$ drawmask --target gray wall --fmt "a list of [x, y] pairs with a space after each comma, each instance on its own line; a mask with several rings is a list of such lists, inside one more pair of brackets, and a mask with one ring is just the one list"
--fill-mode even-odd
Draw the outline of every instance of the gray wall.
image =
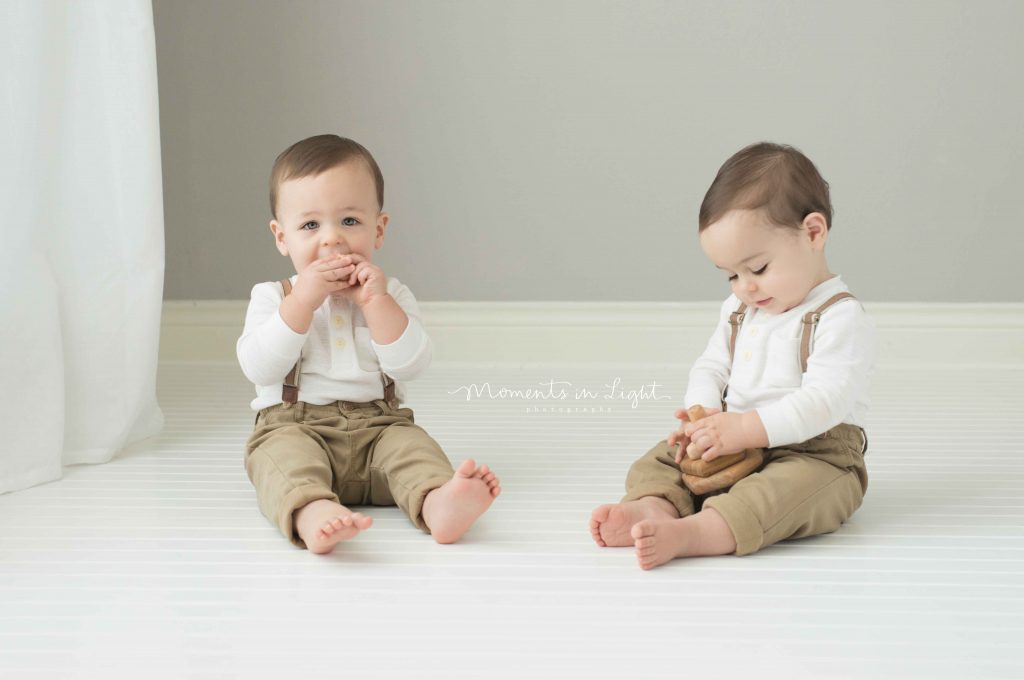
[[154, 0], [159, 73], [166, 223], [166, 299], [247, 299], [251, 284], [292, 273], [272, 245], [265, 185], [273, 159], [288, 144], [309, 135], [332, 131], [359, 140], [375, 154], [384, 172], [391, 227], [379, 260], [386, 272], [408, 282], [421, 300], [714, 300], [727, 295], [726, 278], [703, 258], [696, 241], [696, 210], [720, 163], [741, 146], [762, 139], [792, 143], [807, 152], [832, 185], [836, 212], [829, 261], [863, 299], [879, 301], [1021, 301], [1021, 200], [1024, 172], [1023, 2], [685, 2], [562, 0], [453, 2], [376, 1]]

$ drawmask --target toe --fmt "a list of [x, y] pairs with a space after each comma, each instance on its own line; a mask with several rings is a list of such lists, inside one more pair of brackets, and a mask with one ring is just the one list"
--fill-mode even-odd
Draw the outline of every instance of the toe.
[[630, 534], [635, 540], [654, 535], [654, 528], [651, 522], [643, 520], [633, 525], [630, 530]]
[[475, 469], [475, 463], [473, 459], [467, 459], [460, 464], [456, 471], [456, 474], [463, 477], [472, 477]]
[[596, 520], [591, 519], [589, 525], [590, 532], [592, 536], [596, 543], [602, 547], [606, 545], [600, 533], [600, 525]]

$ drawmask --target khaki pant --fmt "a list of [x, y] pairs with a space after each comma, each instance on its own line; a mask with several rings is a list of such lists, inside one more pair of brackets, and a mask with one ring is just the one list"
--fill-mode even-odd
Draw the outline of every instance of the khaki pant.
[[742, 479], [724, 492], [706, 496], [694, 496], [682, 483], [680, 466], [674, 461], [674, 451], [663, 440], [632, 465], [627, 476], [625, 502], [651, 495], [664, 498], [675, 505], [681, 517], [692, 515], [703, 507], [712, 507], [721, 514], [732, 531], [737, 544], [736, 555], [750, 554], [781, 540], [811, 536], [836, 530], [860, 506], [867, 487], [867, 475], [864, 459], [866, 442], [859, 427], [842, 424], [806, 442], [764, 450], [766, 461], [758, 471]]
[[452, 478], [454, 470], [438, 443], [413, 422], [413, 410], [406, 408], [392, 408], [383, 400], [364, 403], [337, 402], [320, 406], [298, 402], [289, 408], [280, 404], [261, 410], [257, 416], [255, 429], [247, 443], [245, 463], [249, 477], [255, 487], [260, 509], [297, 546], [306, 547], [294, 530], [293, 512], [315, 500], [327, 499], [346, 505], [398, 505], [418, 528], [429, 531], [421, 516], [424, 499], [429, 492]]

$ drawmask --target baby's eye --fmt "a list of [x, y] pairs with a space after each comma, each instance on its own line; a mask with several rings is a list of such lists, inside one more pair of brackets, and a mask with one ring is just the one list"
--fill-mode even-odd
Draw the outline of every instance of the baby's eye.
[[354, 226], [359, 223], [357, 219], [351, 217], [347, 217], [342, 220], [342, 224], [346, 226]]
[[302, 230], [312, 230], [318, 228], [318, 223], [314, 221], [311, 221], [304, 224], [299, 228]]
[[737, 275], [732, 275], [728, 277], [729, 282], [730, 281], [735, 281], [739, 278], [738, 277]]
[[752, 272], [756, 275], [760, 275], [764, 273], [766, 271], [768, 264], [766, 263], [763, 267], [758, 270]]

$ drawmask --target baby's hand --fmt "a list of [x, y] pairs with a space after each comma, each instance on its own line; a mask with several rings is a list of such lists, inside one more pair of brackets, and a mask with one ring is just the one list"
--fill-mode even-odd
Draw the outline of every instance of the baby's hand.
[[314, 310], [320, 307], [329, 295], [338, 293], [350, 287], [350, 278], [356, 268], [355, 258], [360, 256], [348, 254], [330, 256], [316, 260], [308, 265], [300, 272], [292, 293], [310, 308]]
[[724, 413], [718, 411], [699, 421], [686, 424], [683, 428], [683, 433], [690, 439], [693, 447], [703, 460], [710, 461], [720, 456], [736, 453], [748, 448], [749, 433], [745, 426], [743, 414], [731, 413]]
[[[679, 409], [674, 413], [675, 417], [681, 421], [681, 427], [668, 435], [667, 442], [670, 447], [678, 444], [675, 456], [675, 460], [677, 464], [681, 464], [686, 454], [686, 449], [691, 444], [691, 439], [686, 433], [685, 429], [690, 420], [689, 416], [686, 409]], [[722, 412], [716, 408], [706, 408], [705, 412], [709, 415]]]
[[387, 277], [381, 268], [360, 255], [352, 255], [355, 266], [348, 279], [350, 286], [340, 293], [361, 308], [374, 300], [387, 295]]

